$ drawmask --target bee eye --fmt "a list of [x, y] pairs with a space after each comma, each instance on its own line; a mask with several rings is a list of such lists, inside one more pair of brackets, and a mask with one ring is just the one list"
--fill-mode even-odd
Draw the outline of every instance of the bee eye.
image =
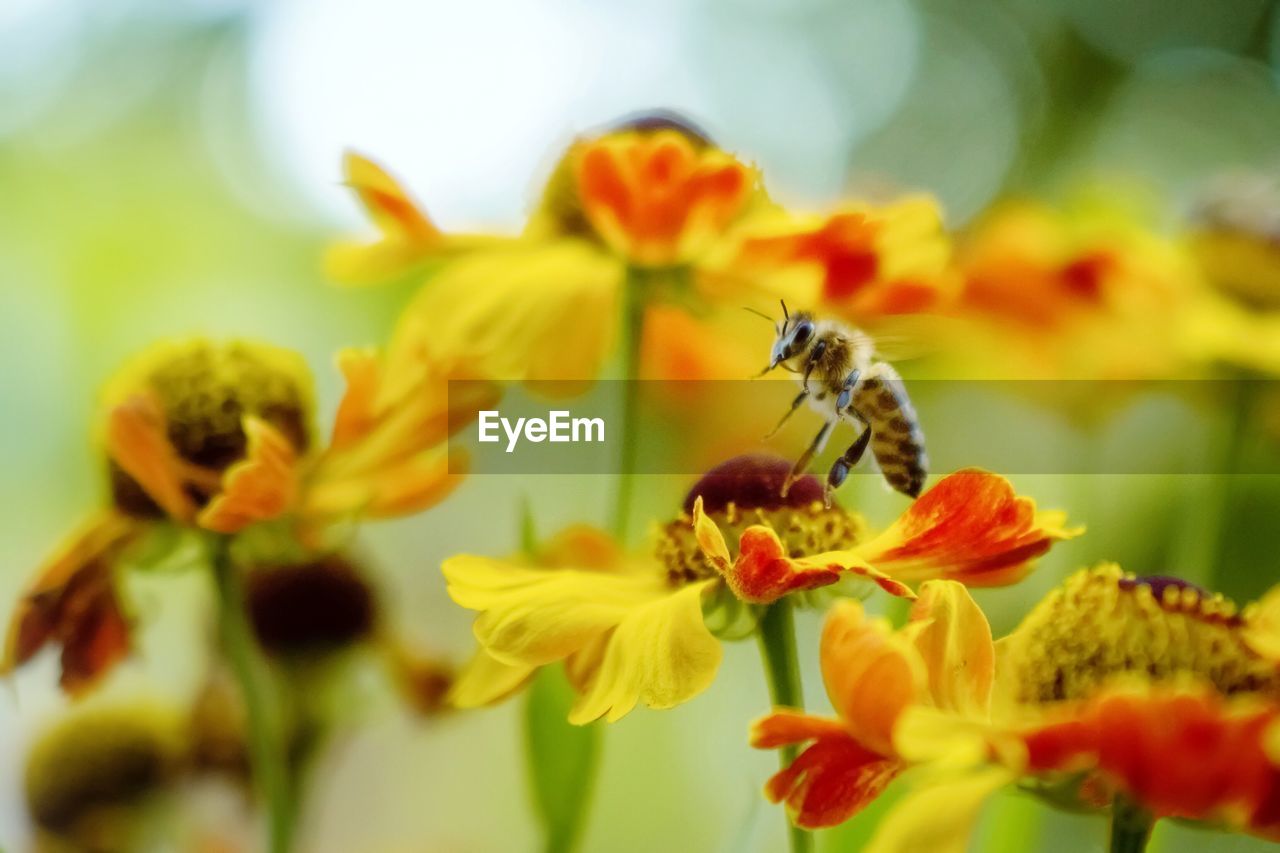
[[798, 345], [802, 345], [808, 341], [812, 334], [813, 330], [812, 324], [808, 323], [804, 323], [797, 327], [794, 337], [794, 343]]

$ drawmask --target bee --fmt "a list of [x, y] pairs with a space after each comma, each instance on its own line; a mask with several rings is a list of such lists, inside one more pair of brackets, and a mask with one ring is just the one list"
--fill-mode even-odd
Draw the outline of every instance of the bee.
[[760, 376], [780, 366], [797, 375], [801, 390], [768, 438], [774, 436], [805, 401], [823, 416], [825, 422], [815, 438], [794, 465], [782, 487], [784, 497], [792, 484], [803, 475], [815, 456], [823, 451], [836, 425], [843, 420], [855, 424], [860, 430], [858, 437], [828, 470], [824, 494], [829, 506], [832, 492], [839, 488], [870, 446], [878, 467], [890, 487], [913, 498], [919, 496], [927, 476], [928, 465], [923, 432], [899, 374], [890, 364], [878, 358], [871, 337], [836, 320], [816, 319], [807, 311], [791, 315], [782, 301], [783, 319], [775, 324], [776, 334], [769, 363]]

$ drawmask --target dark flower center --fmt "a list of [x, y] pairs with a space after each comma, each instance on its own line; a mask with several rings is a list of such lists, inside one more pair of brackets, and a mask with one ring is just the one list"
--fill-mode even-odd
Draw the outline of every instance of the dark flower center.
[[371, 630], [376, 618], [376, 605], [372, 591], [354, 567], [340, 556], [330, 556], [312, 563], [258, 569], [250, 573], [247, 580], [246, 603], [256, 635], [265, 649], [276, 654], [323, 653], [341, 648], [366, 636]]
[[691, 488], [681, 508], [687, 513], [692, 512], [695, 499], [702, 496], [704, 509], [709, 514], [724, 512], [731, 503], [741, 510], [760, 509], [802, 508], [823, 500], [823, 490], [820, 481], [813, 474], [807, 474], [793, 483], [786, 496], [782, 496], [782, 487], [793, 464], [780, 457], [769, 454], [747, 454], [735, 457], [711, 469]]

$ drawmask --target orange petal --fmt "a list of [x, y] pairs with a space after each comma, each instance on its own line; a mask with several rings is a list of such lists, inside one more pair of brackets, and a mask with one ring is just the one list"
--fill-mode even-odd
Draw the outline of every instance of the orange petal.
[[828, 737], [847, 735], [845, 728], [839, 721], [813, 716], [797, 710], [782, 708], [752, 723], [748, 741], [753, 748], [770, 749]]
[[908, 642], [894, 633], [886, 619], [868, 620], [860, 603], [854, 600], [841, 600], [832, 607], [825, 622], [820, 645], [820, 658], [824, 682], [832, 703], [854, 737], [867, 747], [883, 755], [893, 755], [893, 729], [901, 713], [923, 695], [926, 676], [920, 657]]
[[1270, 836], [1280, 831], [1280, 813], [1275, 792], [1280, 790], [1280, 770], [1267, 753], [1268, 730], [1280, 720], [1280, 708], [1274, 703], [1230, 702], [1207, 688], [1176, 688], [1116, 689], [1023, 734], [1031, 771], [1095, 769], [1158, 816], [1226, 822], [1235, 827]]
[[375, 411], [375, 400], [378, 393], [380, 369], [376, 352], [368, 349], [347, 348], [339, 351], [336, 362], [346, 381], [346, 390], [339, 405], [330, 442], [330, 450], [340, 450], [368, 432], [374, 423]]
[[165, 417], [158, 401], [151, 395], [135, 394], [112, 409], [108, 414], [107, 433], [107, 451], [116, 464], [145, 490], [148, 496], [170, 516], [179, 521], [190, 521], [195, 513], [195, 505], [185, 490], [183, 476], [184, 465], [168, 438]]
[[349, 151], [344, 155], [343, 163], [346, 182], [357, 194], [362, 204], [381, 231], [388, 236], [426, 244], [441, 238], [441, 232], [420, 209], [398, 182], [377, 164], [357, 153]]
[[969, 586], [1000, 586], [1015, 582], [1028, 572], [1034, 558], [1046, 552], [1054, 541], [1077, 536], [1083, 528], [1065, 529], [1059, 513], [1037, 513], [1033, 500], [1015, 495], [1012, 485], [1003, 477], [976, 469], [967, 469], [948, 475], [918, 498], [899, 519], [872, 541], [857, 548], [857, 553], [882, 571], [902, 580], [955, 579]]
[[61, 685], [70, 692], [76, 692], [94, 683], [128, 653], [128, 625], [119, 608], [112, 583], [111, 565], [117, 554], [135, 540], [144, 529], [137, 521], [113, 512], [105, 512], [92, 519], [41, 567], [16, 607], [9, 626], [0, 673], [5, 674], [31, 659], [46, 643], [55, 642], [63, 645]]
[[851, 551], [831, 552], [807, 558], [792, 559], [771, 527], [760, 525], [749, 526], [740, 536], [738, 557], [732, 560], [722, 534], [713, 520], [704, 512], [701, 495], [695, 501], [693, 516], [695, 536], [705, 557], [722, 576], [738, 598], [749, 603], [768, 604], [791, 592], [812, 589], [836, 583], [844, 572], [868, 578], [892, 595], [914, 598], [914, 594], [905, 585], [875, 569]]
[[984, 715], [988, 711], [995, 672], [995, 650], [989, 625], [985, 616], [962, 584], [954, 581], [929, 581], [922, 585], [919, 599], [912, 608], [907, 633], [923, 660], [928, 674], [929, 692], [936, 707], [961, 713]]
[[846, 735], [821, 739], [801, 753], [791, 765], [773, 776], [766, 784], [765, 795], [772, 802], [785, 802], [795, 824], [801, 828], [812, 829], [834, 826], [846, 821], [875, 799], [903, 768], [900, 762], [871, 752]]
[[235, 533], [254, 523], [278, 517], [293, 506], [298, 489], [297, 453], [289, 440], [267, 422], [254, 416], [246, 416], [242, 422], [248, 444], [245, 458], [231, 466], [224, 473], [221, 492], [213, 498], [201, 512], [198, 519], [200, 526], [219, 533]]

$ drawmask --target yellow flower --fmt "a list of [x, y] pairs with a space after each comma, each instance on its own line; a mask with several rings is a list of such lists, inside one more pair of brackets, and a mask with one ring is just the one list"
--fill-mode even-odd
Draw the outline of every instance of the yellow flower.
[[[437, 261], [446, 262], [406, 308], [390, 347], [391, 360], [408, 364], [423, 356], [469, 377], [516, 381], [594, 379], [613, 345], [624, 298], [653, 306], [666, 303], [697, 311], [717, 306], [774, 305], [780, 295], [803, 307], [825, 298], [852, 314], [913, 311], [933, 304], [934, 282], [945, 268], [946, 244], [935, 205], [926, 199], [910, 199], [882, 210], [854, 204], [828, 217], [789, 214], [768, 199], [756, 170], [713, 144], [703, 133], [675, 116], [660, 114], [637, 118], [574, 142], [560, 160], [522, 234], [507, 238], [441, 234], [384, 171], [356, 155], [347, 156], [347, 175], [383, 231], [383, 240], [356, 249], [345, 243], [332, 251], [327, 270], [338, 280], [356, 282], [403, 273]], [[689, 360], [658, 359], [640, 371], [653, 376], [654, 368], [716, 365], [715, 340], [696, 339], [710, 355]], [[741, 378], [736, 366], [727, 374], [704, 378]]]
[[[779, 493], [791, 466], [785, 460], [764, 456], [737, 457], [709, 472], [692, 488], [680, 517], [661, 529], [654, 558], [628, 558], [602, 534], [576, 532], [535, 557], [503, 560], [464, 554], [444, 561], [450, 596], [461, 606], [480, 612], [474, 630], [481, 649], [454, 687], [454, 704], [472, 707], [501, 699], [519, 688], [536, 668], [561, 661], [578, 696], [569, 721], [618, 720], [639, 703], [665, 709], [693, 698], [712, 682], [722, 654], [715, 633], [741, 636], [741, 622], [753, 623], [756, 605], [771, 603], [784, 595], [829, 586], [846, 577], [869, 577], [894, 594], [913, 595], [906, 586], [885, 572], [900, 567], [911, 580], [955, 575], [972, 580], [1006, 583], [1017, 579], [1058, 534], [1045, 532], [1032, 506], [995, 475], [971, 472], [944, 479], [880, 536], [867, 538], [862, 518], [838, 507], [824, 508], [821, 483], [810, 475], [797, 482], [783, 499]], [[720, 528], [742, 532], [739, 559], [730, 561]]]
[[1190, 333], [1201, 291], [1195, 267], [1177, 245], [1146, 228], [1115, 199], [1092, 198], [1058, 209], [1034, 201], [1006, 201], [984, 216], [960, 240], [956, 258], [964, 288], [955, 313], [969, 325], [962, 341], [955, 342], [956, 358], [972, 358], [985, 375], [1007, 375], [1053, 378], [1106, 378], [1129, 379], [1180, 376], [1194, 366]]
[[1277, 217], [1280, 212], [1280, 185], [1274, 175], [1244, 174], [1220, 181], [1201, 197], [1184, 238], [1191, 254], [1215, 290], [1205, 296], [1200, 321], [1195, 327], [1197, 342], [1206, 357], [1219, 359], [1243, 368], [1272, 373], [1280, 371], [1280, 249], [1276, 245]]
[[235, 534], [255, 524], [279, 519], [288, 523], [296, 543], [316, 548], [326, 527], [349, 518], [398, 515], [426, 508], [444, 497], [457, 482], [464, 461], [450, 458], [443, 444], [479, 404], [477, 400], [448, 397], [443, 377], [402, 380], [371, 352], [346, 351], [338, 359], [348, 384], [327, 448], [313, 448], [310, 378], [301, 359], [293, 353], [256, 343], [193, 339], [155, 345], [119, 372], [105, 387], [101, 430], [110, 481], [111, 505], [100, 511], [40, 568], [13, 615], [0, 671], [7, 672], [27, 661], [48, 642], [62, 645], [62, 686], [73, 693], [89, 686], [129, 651], [128, 623], [115, 594], [115, 573], [147, 533], [165, 524], [220, 534]]
[[[185, 740], [183, 715], [168, 707], [151, 701], [132, 701], [88, 707], [65, 716], [41, 733], [27, 756], [25, 778], [26, 801], [31, 817], [41, 829], [89, 846], [94, 835], [108, 829], [112, 823], [94, 817], [112, 809], [124, 809], [163, 789], [174, 780], [181, 769], [188, 746]], [[97, 844], [116, 849], [124, 839], [109, 843], [99, 836]], [[124, 833], [125, 826], [115, 828]]]
[[802, 828], [830, 827], [846, 821], [871, 802], [908, 764], [892, 743], [897, 719], [913, 704], [984, 716], [988, 710], [994, 672], [994, 649], [987, 621], [962, 584], [955, 581], [929, 581], [922, 586], [906, 627], [894, 633], [885, 619], [868, 619], [857, 601], [840, 601], [829, 611], [821, 642], [822, 673], [829, 697], [840, 718], [836, 721], [781, 707], [752, 725], [750, 740], [756, 748], [776, 748], [803, 743], [811, 744], [765, 785], [766, 796], [773, 802], [785, 801], [793, 821]]
[[[902, 801], [885, 821], [870, 849], [881, 851], [920, 850], [921, 832], [945, 833], [961, 848], [985, 795], [1012, 781], [1101, 809], [1122, 795], [1153, 816], [1205, 821], [1280, 839], [1280, 815], [1274, 798], [1280, 789], [1280, 763], [1273, 746], [1280, 724], [1280, 659], [1272, 605], [1275, 595], [1240, 612], [1227, 600], [1170, 577], [1136, 578], [1109, 564], [1076, 573], [1041, 602], [1012, 634], [996, 643], [997, 663], [990, 720], [916, 707], [900, 715], [892, 737], [895, 749], [920, 761], [945, 761], [957, 768], [956, 749], [968, 754], [957, 770]], [[980, 796], [965, 798], [962, 807], [939, 809], [939, 790], [952, 790], [977, 780]]]

